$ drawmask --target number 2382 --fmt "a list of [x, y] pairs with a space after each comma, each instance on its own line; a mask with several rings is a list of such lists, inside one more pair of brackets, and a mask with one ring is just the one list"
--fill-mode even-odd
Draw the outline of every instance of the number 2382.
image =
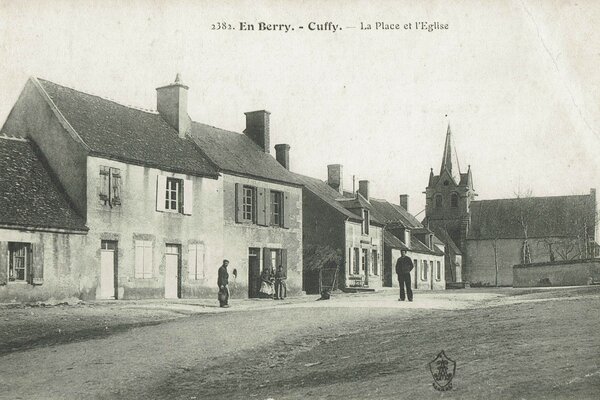
[[232, 25], [228, 23], [224, 22], [216, 22], [218, 23], [211, 24], [211, 30], [232, 30], [234, 29]]

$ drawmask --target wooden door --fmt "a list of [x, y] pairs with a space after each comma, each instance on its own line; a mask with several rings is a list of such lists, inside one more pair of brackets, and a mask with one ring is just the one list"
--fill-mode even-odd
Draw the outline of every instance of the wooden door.
[[180, 288], [180, 275], [179, 271], [180, 261], [180, 247], [177, 245], [167, 245], [167, 249], [165, 257], [165, 299], [172, 299], [179, 298]]
[[116, 279], [117, 274], [116, 273], [117, 268], [116, 261], [117, 260], [116, 253], [117, 245], [116, 247], [116, 242], [108, 241], [101, 241], [100, 268], [100, 284], [99, 299], [115, 299], [116, 288], [117, 284]]

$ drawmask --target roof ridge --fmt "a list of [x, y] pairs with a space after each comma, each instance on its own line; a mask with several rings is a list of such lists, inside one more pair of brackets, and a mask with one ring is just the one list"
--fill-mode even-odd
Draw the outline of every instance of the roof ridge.
[[30, 142], [30, 140], [26, 138], [14, 136], [9, 136], [5, 133], [0, 133], [0, 139], [17, 141], [24, 142]]
[[508, 198], [490, 199], [474, 200], [470, 203], [475, 203], [488, 202], [497, 201], [518, 200], [537, 199], [560, 198], [575, 197], [590, 196], [590, 193], [586, 193], [584, 194], [561, 195], [536, 196], [524, 197], [518, 198], [520, 197]]
[[99, 98], [100, 99], [111, 102], [120, 106], [140, 111], [145, 112], [150, 114], [159, 115], [158, 111], [141, 107], [141, 106], [132, 105], [123, 103], [111, 98], [104, 95], [89, 92], [74, 88], [70, 86], [59, 83], [54, 82], [40, 77], [36, 77], [36, 80], [46, 82], [71, 90], [90, 96]]

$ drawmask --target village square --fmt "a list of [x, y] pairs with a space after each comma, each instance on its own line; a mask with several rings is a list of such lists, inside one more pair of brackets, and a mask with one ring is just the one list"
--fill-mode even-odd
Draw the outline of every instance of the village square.
[[593, 399], [600, 390], [600, 216], [597, 189], [600, 185], [599, 79], [596, 26], [600, 7], [591, 1], [417, 2], [309, 2], [107, 1], [0, 2], [0, 284], [0, 399], [438, 399]]

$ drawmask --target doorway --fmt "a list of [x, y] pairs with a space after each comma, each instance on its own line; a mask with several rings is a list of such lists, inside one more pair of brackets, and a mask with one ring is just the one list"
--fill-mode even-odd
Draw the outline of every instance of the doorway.
[[248, 259], [248, 294], [249, 298], [257, 298], [260, 288], [260, 248], [249, 248]]
[[117, 299], [118, 276], [117, 265], [117, 250], [118, 246], [116, 241], [111, 241], [101, 240], [100, 267], [100, 284], [99, 299]]
[[166, 244], [165, 263], [165, 292], [164, 297], [167, 299], [173, 299], [180, 298], [181, 274], [180, 275], [181, 255], [181, 246], [177, 244]]

